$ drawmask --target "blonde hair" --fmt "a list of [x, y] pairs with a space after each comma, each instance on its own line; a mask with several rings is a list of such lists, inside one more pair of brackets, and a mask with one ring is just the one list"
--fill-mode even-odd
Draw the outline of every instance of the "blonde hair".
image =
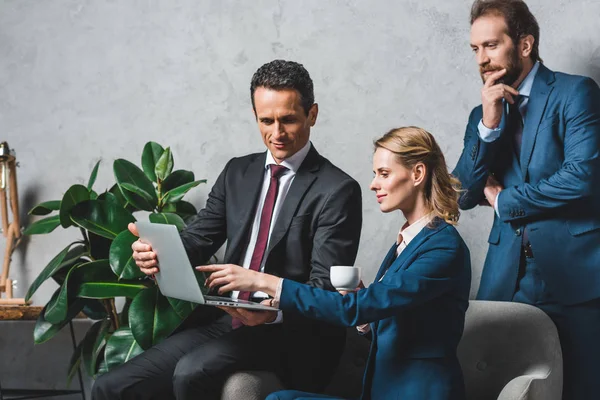
[[456, 225], [460, 215], [458, 201], [460, 190], [460, 183], [458, 179], [451, 175], [448, 171], [443, 153], [433, 136], [424, 129], [412, 126], [393, 129], [374, 142], [375, 149], [384, 148], [394, 153], [398, 162], [406, 168], [411, 169], [418, 163], [423, 163], [426, 167], [427, 174], [425, 182], [424, 192], [427, 205], [430, 206], [435, 215], [450, 224]]

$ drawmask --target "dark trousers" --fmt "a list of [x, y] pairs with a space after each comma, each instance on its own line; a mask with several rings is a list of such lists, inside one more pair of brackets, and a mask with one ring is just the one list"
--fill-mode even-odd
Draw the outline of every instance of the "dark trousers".
[[[517, 289], [513, 297], [513, 301], [533, 305], [541, 309], [548, 314], [557, 327], [562, 349], [564, 381], [563, 390], [563, 400], [587, 400], [600, 398], [600, 377], [597, 366], [600, 361], [600, 299], [595, 299], [584, 303], [573, 305], [565, 305], [559, 304], [548, 290], [545, 282], [542, 277], [540, 270], [534, 258], [527, 258], [522, 254], [519, 272], [520, 277]], [[574, 265], [567, 267], [575, 268], [578, 266]]]
[[197, 400], [219, 398], [223, 382], [232, 373], [239, 370], [268, 370], [276, 373], [281, 371], [282, 324], [247, 327], [231, 330], [231, 316], [225, 315], [210, 323], [186, 329], [169, 337], [162, 342], [122, 365], [101, 376], [95, 383], [92, 392], [92, 400], [139, 400], [192, 399]]
[[284, 390], [286, 391], [281, 391], [270, 394], [265, 400], [312, 400], [317, 399], [340, 400], [345, 400], [340, 398], [326, 395], [292, 390]]

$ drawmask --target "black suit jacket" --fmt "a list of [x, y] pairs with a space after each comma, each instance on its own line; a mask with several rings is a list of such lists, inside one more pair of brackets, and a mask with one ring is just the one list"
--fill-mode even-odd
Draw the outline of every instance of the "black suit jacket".
[[[329, 278], [329, 268], [333, 265], [353, 265], [357, 254], [362, 222], [362, 210], [361, 191], [357, 182], [318, 153], [313, 145], [297, 172], [285, 199], [272, 231], [266, 255], [264, 272], [333, 291]], [[264, 176], [266, 152], [232, 159], [227, 164], [210, 192], [206, 206], [186, 229], [181, 236], [192, 265], [204, 264], [228, 240], [223, 263], [241, 264], [244, 252], [247, 247]], [[290, 312], [283, 315], [283, 333], [290, 348], [284, 350], [287, 363], [308, 372], [302, 377], [294, 377], [295, 382], [287, 382], [291, 386], [306, 386], [307, 380], [315, 380], [319, 387], [324, 385], [337, 365], [345, 342], [345, 330], [326, 323], [314, 321]]]

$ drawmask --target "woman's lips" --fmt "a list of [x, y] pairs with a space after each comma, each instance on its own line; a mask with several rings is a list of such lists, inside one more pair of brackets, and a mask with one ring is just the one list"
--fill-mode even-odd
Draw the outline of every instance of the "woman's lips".
[[377, 195], [377, 199], [378, 203], [381, 203], [382, 202], [384, 197], [386, 197], [386, 195]]

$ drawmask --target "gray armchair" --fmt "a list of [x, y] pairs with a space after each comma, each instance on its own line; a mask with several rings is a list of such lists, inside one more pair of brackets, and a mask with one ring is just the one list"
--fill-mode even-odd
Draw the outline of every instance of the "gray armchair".
[[[458, 349], [458, 354], [463, 370], [468, 400], [560, 400], [562, 389], [562, 355], [557, 332], [553, 323], [547, 315], [535, 307], [516, 303], [481, 301], [471, 301], [467, 314], [464, 334]], [[360, 394], [364, 366], [368, 352], [369, 342], [350, 328], [348, 332], [346, 348], [339, 367], [325, 393], [345, 398], [357, 398]], [[254, 372], [249, 371], [232, 374], [225, 383], [222, 394], [222, 400], [263, 400], [267, 394], [285, 388], [274, 374], [262, 371]]]

